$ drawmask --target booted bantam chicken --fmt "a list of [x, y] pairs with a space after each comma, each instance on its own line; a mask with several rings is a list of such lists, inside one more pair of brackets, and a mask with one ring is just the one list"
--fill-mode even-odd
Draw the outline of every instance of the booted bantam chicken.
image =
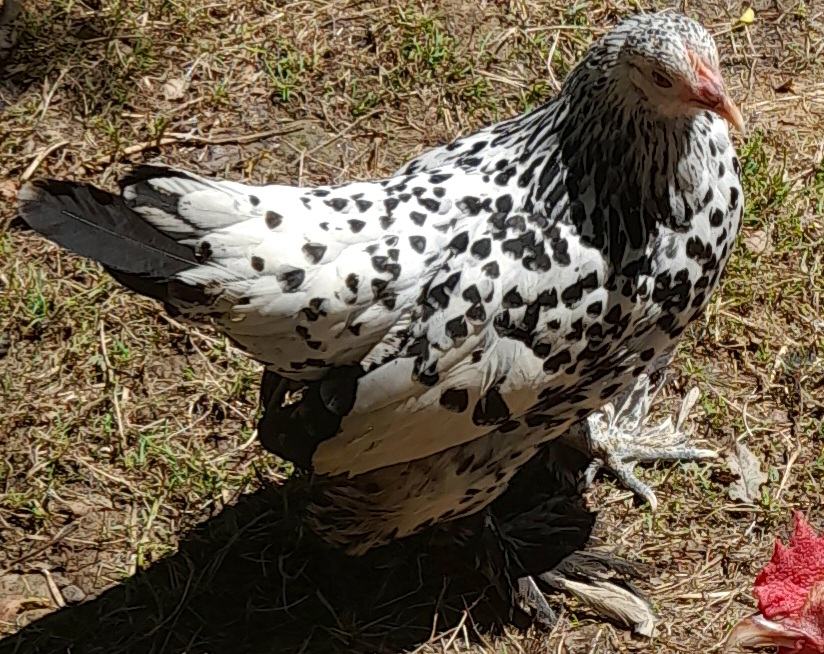
[[572, 433], [635, 491], [650, 497], [652, 492], [632, 476], [632, 460], [707, 456], [707, 451], [684, 447], [679, 424], [649, 431], [662, 439], [645, 439], [643, 423], [651, 392], [650, 375], [668, 361], [686, 327], [702, 314], [723, 272], [740, 225], [743, 206], [739, 166], [726, 124], [743, 127], [742, 115], [726, 92], [713, 39], [701, 25], [676, 12], [632, 16], [594, 43], [555, 97], [539, 108], [422, 155], [392, 178], [312, 188], [246, 185], [159, 166], [139, 166], [122, 180], [120, 195], [71, 181], [41, 180], [22, 188], [19, 213], [29, 226], [59, 244], [101, 263], [117, 280], [137, 292], [159, 299], [175, 316], [213, 324], [265, 368], [259, 436], [267, 448], [313, 473], [318, 483], [307, 521], [322, 538], [355, 554], [431, 527], [480, 513], [502, 494], [518, 470], [553, 440]]

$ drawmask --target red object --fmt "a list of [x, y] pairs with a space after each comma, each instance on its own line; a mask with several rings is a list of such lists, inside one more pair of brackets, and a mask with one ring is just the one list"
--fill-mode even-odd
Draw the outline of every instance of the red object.
[[[801, 615], [810, 599], [811, 591], [819, 585], [823, 585], [820, 591], [824, 592], [824, 536], [818, 536], [800, 511], [794, 511], [794, 531], [787, 546], [777, 539], [771, 560], [756, 578], [754, 592], [758, 602], [759, 609], [766, 618], [771, 619]], [[819, 609], [824, 612], [824, 605], [819, 604]], [[822, 595], [818, 600], [824, 600]]]
[[744, 619], [735, 627], [728, 640], [728, 645], [749, 647], [776, 646], [780, 654], [824, 654], [824, 535], [818, 536], [800, 511], [795, 511], [794, 516], [794, 531], [787, 546], [777, 539], [771, 560], [757, 576], [754, 589], [760, 613]]

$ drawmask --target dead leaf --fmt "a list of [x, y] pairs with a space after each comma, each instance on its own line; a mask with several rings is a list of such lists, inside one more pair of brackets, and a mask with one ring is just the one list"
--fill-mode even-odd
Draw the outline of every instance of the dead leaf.
[[739, 19], [740, 22], [746, 25], [752, 24], [755, 19], [755, 13], [752, 7], [747, 7], [742, 14]]
[[180, 100], [185, 96], [188, 89], [188, 81], [184, 78], [175, 78], [166, 81], [162, 87], [163, 96], [168, 100]]
[[237, 146], [233, 146], [215, 145], [208, 148], [206, 157], [204, 158], [203, 165], [208, 171], [216, 174], [223, 172], [226, 168], [242, 159], [242, 150]]
[[768, 250], [770, 242], [768, 234], [763, 230], [755, 230], [745, 235], [743, 241], [748, 250], [755, 254], [760, 254], [764, 253]]
[[16, 200], [18, 191], [18, 184], [12, 180], [0, 181], [0, 196], [3, 200], [14, 201]]
[[5, 598], [0, 598], [0, 622], [13, 622], [14, 617], [18, 614], [26, 603], [26, 598], [20, 597], [7, 597]]
[[768, 477], [766, 473], [762, 471], [761, 462], [752, 451], [743, 444], [737, 443], [734, 453], [727, 454], [727, 463], [730, 470], [738, 478], [729, 485], [728, 494], [731, 499], [746, 503], [753, 503], [760, 497], [760, 486], [767, 481]]
[[788, 411], [779, 409], [775, 409], [770, 412], [769, 416], [769, 420], [770, 424], [777, 425], [786, 425], [791, 423]]
[[77, 517], [82, 517], [92, 513], [107, 510], [111, 510], [114, 508], [112, 502], [107, 498], [100, 496], [88, 496], [90, 497], [79, 499], [73, 499], [55, 498], [56, 503], [63, 506]]
[[53, 613], [55, 609], [51, 608], [37, 608], [30, 610], [28, 610], [19, 615], [16, 620], [16, 625], [22, 628], [27, 626]]
[[17, 616], [26, 611], [34, 609], [41, 609], [51, 607], [48, 599], [37, 597], [11, 596], [12, 597], [0, 597], [0, 622], [5, 622], [9, 623], [14, 622]]

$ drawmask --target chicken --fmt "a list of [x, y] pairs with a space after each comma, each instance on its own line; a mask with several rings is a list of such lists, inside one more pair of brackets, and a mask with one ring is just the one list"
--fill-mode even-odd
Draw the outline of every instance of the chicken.
[[777, 539], [772, 558], [756, 578], [754, 590], [760, 612], [744, 619], [733, 629], [727, 641], [728, 649], [747, 647], [777, 647], [779, 654], [824, 654], [824, 535], [818, 536], [801, 512], [795, 512], [793, 533], [787, 546]]
[[[701, 25], [677, 13], [633, 15], [596, 42], [570, 74], [561, 92], [543, 106], [448, 145], [449, 161], [414, 168], [387, 179], [307, 188], [279, 185], [251, 186], [160, 166], [139, 166], [122, 181], [120, 195], [65, 180], [41, 180], [21, 189], [20, 215], [29, 226], [60, 244], [97, 261], [131, 290], [161, 300], [174, 315], [216, 325], [239, 347], [266, 367], [259, 434], [264, 446], [314, 474], [315, 498], [305, 513], [309, 527], [328, 542], [354, 555], [462, 518], [482, 538], [489, 536], [486, 511], [536, 455], [600, 409], [588, 432], [593, 451], [639, 493], [650, 494], [632, 479], [630, 461], [662, 454], [638, 436], [653, 387], [648, 379], [670, 356], [688, 325], [702, 315], [729, 259], [744, 211], [739, 165], [727, 124], [742, 128], [743, 118], [724, 87], [715, 42]], [[494, 579], [495, 561], [551, 548], [554, 532], [518, 519], [541, 493], [529, 486], [497, 533], [506, 545], [487, 549]], [[514, 571], [535, 581], [547, 569], [544, 562]], [[678, 424], [667, 426], [670, 444], [680, 439]], [[588, 536], [587, 516], [576, 513], [583, 525], [575, 533]], [[574, 587], [557, 578], [543, 578], [552, 587]], [[650, 620], [631, 619], [648, 632]]]
[[[631, 399], [626, 424], [639, 426], [651, 390], [647, 378], [673, 351], [688, 325], [702, 315], [728, 261], [744, 210], [739, 165], [727, 125], [742, 126], [742, 116], [725, 89], [714, 39], [701, 25], [678, 13], [632, 16], [593, 44], [554, 99], [533, 111], [447, 145], [452, 158], [435, 168], [419, 167], [387, 179], [305, 189], [282, 185], [250, 186], [159, 166], [140, 166], [123, 180], [120, 195], [64, 180], [40, 180], [21, 189], [20, 213], [27, 224], [56, 242], [103, 264], [116, 279], [190, 320], [212, 322], [240, 348], [266, 366], [260, 439], [267, 448], [317, 475], [317, 500], [307, 509], [309, 526], [326, 540], [356, 554], [449, 521], [481, 512], [505, 491], [511, 479], [542, 447], [614, 400]], [[595, 420], [589, 434], [592, 441], [643, 443], [643, 439]], [[630, 478], [623, 454], [602, 457]]]

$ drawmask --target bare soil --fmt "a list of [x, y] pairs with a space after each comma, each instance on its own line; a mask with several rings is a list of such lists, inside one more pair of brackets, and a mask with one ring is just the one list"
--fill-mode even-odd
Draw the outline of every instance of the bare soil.
[[[816, 0], [756, 0], [752, 22], [740, 21], [748, 4], [731, 0], [668, 2], [614, 0], [568, 3], [552, 0], [334, 1], [28, 0], [22, 17], [19, 45], [0, 77], [0, 630], [0, 651], [95, 652], [679, 652], [718, 651], [730, 626], [753, 609], [751, 581], [770, 554], [775, 535], [786, 535], [792, 508], [805, 510], [814, 525], [824, 525], [824, 335], [822, 249], [824, 238], [824, 6]], [[737, 136], [747, 198], [745, 225], [726, 277], [705, 317], [686, 337], [676, 362], [668, 407], [693, 384], [703, 396], [690, 421], [696, 439], [721, 451], [720, 459], [698, 464], [659, 464], [643, 472], [661, 502], [655, 514], [604, 477], [589, 498], [600, 511], [597, 537], [608, 546], [652, 567], [640, 584], [662, 617], [657, 635], [648, 641], [603, 621], [569, 599], [557, 598], [563, 614], [552, 631], [495, 628], [466, 606], [437, 606], [440, 594], [425, 575], [379, 576], [396, 554], [358, 562], [335, 556], [296, 570], [288, 549], [308, 540], [291, 516], [303, 484], [287, 464], [263, 452], [253, 437], [259, 369], [214, 333], [177, 324], [151, 301], [129, 294], [98, 268], [13, 225], [17, 190], [28, 177], [49, 176], [87, 180], [110, 188], [131, 163], [159, 161], [248, 182], [321, 183], [383, 176], [423, 149], [526, 109], [550, 96], [589, 42], [630, 10], [683, 8], [716, 34], [728, 84], [747, 117], [748, 134]], [[757, 494], [745, 501], [728, 496], [734, 477], [726, 460], [738, 443], [750, 448], [768, 476]], [[377, 606], [377, 578], [410, 592], [401, 602]]]

